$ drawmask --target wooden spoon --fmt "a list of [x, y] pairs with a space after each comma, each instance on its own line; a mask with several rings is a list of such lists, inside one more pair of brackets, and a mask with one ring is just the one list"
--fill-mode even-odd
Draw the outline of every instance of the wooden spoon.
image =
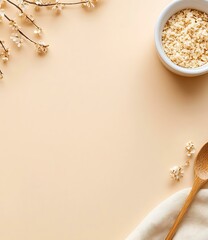
[[199, 152], [194, 165], [194, 172], [195, 178], [193, 186], [191, 191], [185, 202], [185, 203], [175, 221], [175, 222], [171, 228], [165, 240], [172, 240], [184, 216], [192, 202], [194, 198], [198, 192], [203, 186], [204, 184], [208, 182], [208, 143], [206, 143]]

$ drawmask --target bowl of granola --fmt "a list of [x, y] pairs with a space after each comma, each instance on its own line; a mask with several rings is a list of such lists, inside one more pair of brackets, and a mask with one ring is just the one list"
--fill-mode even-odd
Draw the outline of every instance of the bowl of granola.
[[190, 77], [198, 76], [203, 74], [208, 73], [208, 0], [176, 0], [171, 3], [164, 9], [160, 15], [156, 24], [155, 31], [155, 44], [157, 52], [163, 64], [171, 71], [179, 75]]

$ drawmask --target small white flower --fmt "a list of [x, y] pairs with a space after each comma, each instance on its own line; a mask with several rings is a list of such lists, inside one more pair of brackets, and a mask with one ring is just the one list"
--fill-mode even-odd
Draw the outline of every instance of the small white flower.
[[35, 10], [38, 11], [40, 10], [40, 5], [44, 4], [43, 3], [42, 0], [37, 0], [35, 1], [36, 7], [35, 5]]
[[57, 14], [61, 13], [61, 12], [64, 7], [64, 5], [60, 3], [58, 2], [60, 1], [56, 1], [56, 3], [52, 8], [52, 10], [56, 12]]
[[83, 4], [81, 4], [85, 7], [90, 8], [94, 8], [97, 1], [95, 0], [86, 0], [88, 1], [83, 1]]
[[23, 40], [21, 36], [17, 33], [13, 33], [10, 37], [10, 38], [17, 46], [19, 49], [22, 45], [23, 43]]
[[23, 0], [17, 0], [17, 4], [23, 11], [26, 10], [27, 7], [27, 3]]
[[37, 53], [41, 55], [41, 54], [45, 54], [49, 51], [48, 50], [49, 45], [46, 45], [44, 42], [40, 42], [36, 44], [36, 49]]
[[4, 14], [5, 16], [5, 11], [2, 9], [0, 9], [0, 22], [3, 22]]
[[25, 15], [27, 14], [21, 11], [19, 13], [19, 17], [23, 20], [25, 20], [27, 15]]
[[37, 5], [42, 5], [43, 4], [42, 0], [36, 0], [35, 3]]
[[9, 25], [10, 26], [12, 30], [16, 31], [21, 28], [17, 25], [16, 21], [12, 20], [10, 20]]
[[10, 59], [6, 56], [4, 56], [3, 58], [2, 56], [2, 61], [5, 63]]
[[34, 30], [34, 34], [39, 37], [39, 35], [40, 37], [42, 33], [42, 29], [41, 28], [37, 28]]
[[191, 157], [195, 152], [195, 147], [192, 141], [191, 141], [187, 143], [185, 149], [186, 149], [186, 153], [188, 157]]
[[9, 59], [10, 51], [7, 47], [6, 50], [5, 50], [0, 54], [3, 62], [6, 63]]
[[170, 175], [173, 180], [180, 181], [180, 180], [183, 176], [184, 172], [183, 168], [179, 166], [175, 166], [171, 168], [170, 171]]

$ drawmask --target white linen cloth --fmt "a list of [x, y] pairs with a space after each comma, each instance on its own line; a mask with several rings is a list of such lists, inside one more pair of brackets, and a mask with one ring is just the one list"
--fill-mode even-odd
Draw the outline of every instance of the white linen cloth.
[[[191, 190], [189, 189], [184, 189], [170, 197], [153, 210], [133, 232], [126, 240], [164, 240], [168, 233], [170, 228], [184, 203], [186, 198]], [[174, 240], [208, 240], [208, 189], [202, 189], [198, 193], [180, 225], [177, 232], [174, 237]]]

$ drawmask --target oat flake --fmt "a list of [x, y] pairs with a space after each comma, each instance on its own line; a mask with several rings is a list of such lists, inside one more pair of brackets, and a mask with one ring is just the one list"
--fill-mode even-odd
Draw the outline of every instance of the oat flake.
[[171, 17], [167, 22], [163, 30], [162, 35], [162, 42], [165, 53], [169, 57], [171, 61], [180, 66], [186, 68], [196, 68], [202, 66], [208, 62], [208, 14], [197, 10], [191, 9], [185, 9], [178, 12]]

